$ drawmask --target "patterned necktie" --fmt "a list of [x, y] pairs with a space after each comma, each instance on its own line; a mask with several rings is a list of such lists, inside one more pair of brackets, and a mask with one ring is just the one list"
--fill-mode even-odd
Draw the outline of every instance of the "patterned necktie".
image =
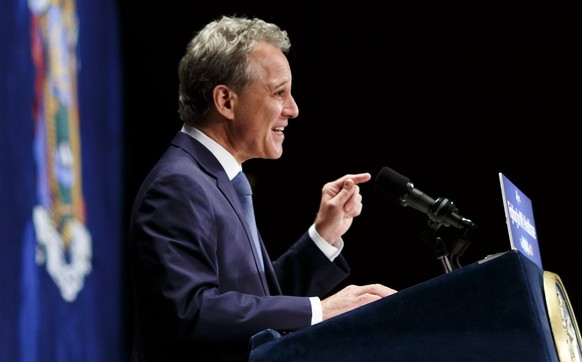
[[249, 182], [245, 174], [241, 170], [232, 181], [241, 202], [247, 223], [250, 228], [260, 267], [263, 272], [264, 269], [263, 258], [259, 242], [258, 233], [254, 214], [252, 196], [252, 190]]

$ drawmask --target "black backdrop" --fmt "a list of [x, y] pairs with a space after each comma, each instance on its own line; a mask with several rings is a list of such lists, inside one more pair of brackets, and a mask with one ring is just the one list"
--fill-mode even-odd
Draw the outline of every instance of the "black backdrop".
[[[385, 165], [410, 178], [418, 188], [433, 197], [447, 197], [459, 207], [459, 213], [477, 223], [479, 230], [461, 261], [465, 265], [509, 248], [498, 176], [501, 171], [532, 199], [544, 269], [560, 274], [576, 310], [582, 310], [582, 290], [576, 272], [580, 239], [579, 142], [577, 132], [581, 102], [580, 38], [582, 21], [580, 7], [556, 1], [430, 3], [334, 6], [278, 4], [269, 6], [209, 4], [199, 7], [194, 2], [177, 1], [152, 7], [130, 7], [127, 2], [120, 7], [125, 78], [126, 164], [126, 203], [128, 210], [138, 185], [181, 125], [177, 113], [177, 65], [190, 37], [206, 23], [222, 14], [257, 16], [276, 23], [289, 32], [292, 43], [293, 90], [301, 115], [287, 127], [283, 158], [276, 160], [251, 160], [244, 167], [256, 180], [255, 192], [258, 224], [273, 258], [296, 239], [314, 219], [322, 185], [346, 173], [369, 172], [374, 176]], [[354, 271], [346, 283], [379, 282], [401, 290], [443, 273], [443, 269], [430, 248], [417, 235], [426, 226], [426, 216], [414, 210], [393, 206], [375, 198], [372, 182], [361, 185], [365, 208], [345, 237], [345, 253]]]

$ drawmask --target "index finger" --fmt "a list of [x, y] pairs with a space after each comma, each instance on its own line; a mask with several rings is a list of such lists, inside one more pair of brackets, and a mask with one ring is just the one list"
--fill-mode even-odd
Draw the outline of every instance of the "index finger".
[[381, 284], [375, 283], [377, 284], [370, 284], [363, 286], [364, 289], [366, 293], [373, 294], [383, 297], [384, 297], [397, 293], [397, 290], [393, 289]]
[[339, 179], [338, 181], [343, 182], [347, 179], [351, 179], [356, 184], [358, 184], [366, 182], [370, 180], [371, 178], [371, 174], [369, 173], [361, 173], [357, 174], [348, 174]]

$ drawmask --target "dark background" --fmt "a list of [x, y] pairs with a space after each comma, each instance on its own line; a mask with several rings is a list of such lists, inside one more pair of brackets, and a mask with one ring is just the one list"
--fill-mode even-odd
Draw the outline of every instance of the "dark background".
[[[501, 171], [532, 200], [544, 268], [561, 276], [575, 310], [582, 310], [582, 288], [578, 280], [580, 225], [579, 161], [580, 143], [577, 130], [581, 115], [581, 64], [580, 39], [582, 22], [580, 5], [554, 1], [431, 3], [367, 5], [363, 3], [329, 7], [286, 3], [268, 6], [196, 4], [190, 1], [176, 1], [154, 7], [130, 7], [127, 1], [120, 8], [121, 16], [125, 90], [127, 210], [142, 180], [181, 125], [177, 112], [177, 66], [188, 41], [204, 24], [223, 14], [257, 16], [287, 29], [292, 42], [293, 92], [301, 112], [285, 131], [284, 155], [278, 160], [251, 160], [244, 167], [255, 179], [255, 203], [259, 227], [273, 258], [278, 255], [309, 227], [317, 212], [322, 185], [347, 173], [372, 172], [373, 178], [384, 165], [410, 178], [416, 187], [434, 198], [445, 197], [456, 203], [460, 214], [474, 221], [480, 227], [461, 261], [465, 265], [510, 248], [498, 178]], [[373, 181], [360, 185], [365, 209], [345, 236], [344, 252], [353, 270], [346, 284], [379, 282], [400, 290], [444, 273], [432, 250], [417, 234], [426, 228], [427, 217], [419, 212], [387, 203], [374, 196]]]

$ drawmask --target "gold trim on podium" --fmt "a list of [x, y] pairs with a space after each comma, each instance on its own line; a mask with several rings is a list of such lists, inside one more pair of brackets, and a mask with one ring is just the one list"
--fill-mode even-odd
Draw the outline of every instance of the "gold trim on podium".
[[544, 290], [549, 320], [555, 344], [560, 362], [582, 362], [582, 340], [573, 309], [571, 305], [565, 288], [560, 278], [557, 274], [548, 271], [544, 271]]

